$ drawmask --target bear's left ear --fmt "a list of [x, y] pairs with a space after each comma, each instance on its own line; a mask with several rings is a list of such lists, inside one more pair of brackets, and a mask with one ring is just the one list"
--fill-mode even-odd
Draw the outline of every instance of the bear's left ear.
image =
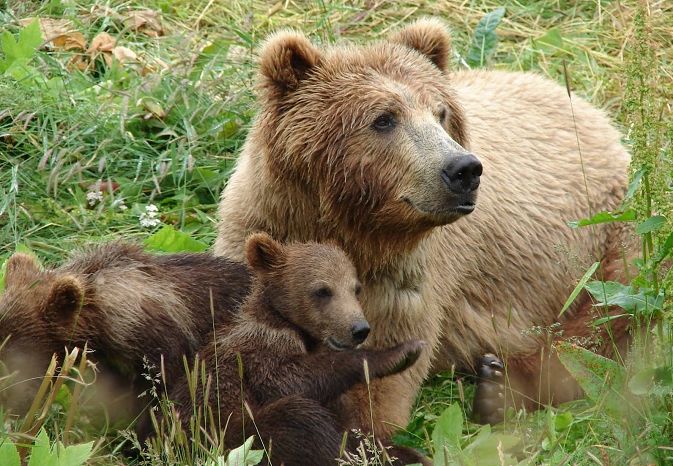
[[250, 266], [255, 272], [268, 273], [277, 269], [285, 263], [285, 251], [282, 245], [274, 240], [268, 233], [260, 232], [249, 237], [246, 243], [246, 258]]
[[446, 71], [449, 65], [451, 44], [450, 35], [446, 25], [441, 20], [434, 18], [424, 18], [417, 21], [397, 32], [392, 34], [388, 37], [388, 41], [400, 44], [415, 50], [424, 55], [442, 71]]
[[269, 90], [276, 90], [277, 96], [281, 97], [298, 89], [300, 83], [306, 76], [310, 70], [320, 62], [322, 54], [303, 34], [291, 31], [284, 31], [271, 36], [263, 46], [260, 55], [260, 72], [262, 76], [261, 86]]
[[61, 322], [70, 322], [74, 316], [78, 313], [82, 305], [85, 293], [85, 288], [84, 284], [78, 276], [68, 274], [56, 277], [54, 281], [50, 285], [45, 312], [45, 317], [49, 320]]

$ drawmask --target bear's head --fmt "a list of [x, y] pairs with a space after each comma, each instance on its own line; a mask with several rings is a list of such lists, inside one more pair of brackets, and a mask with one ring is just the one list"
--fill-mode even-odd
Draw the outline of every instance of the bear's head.
[[[405, 240], [424, 234], [433, 227], [450, 223], [471, 212], [475, 207], [482, 168], [478, 159], [469, 152], [465, 116], [453, 93], [447, 73], [451, 36], [439, 20], [427, 19], [419, 21], [379, 42], [361, 46], [316, 47], [301, 33], [287, 31], [275, 34], [262, 47], [260, 58], [260, 112], [247, 144], [250, 154], [262, 154], [268, 175], [278, 185], [287, 186], [284, 191], [302, 193], [302, 205], [312, 205], [323, 228], [341, 232], [341, 240], [347, 243], [349, 238], [401, 237]], [[335, 237], [339, 234], [328, 234], [321, 237]]]
[[281, 245], [264, 232], [251, 235], [246, 244], [247, 260], [258, 279], [258, 286], [263, 290], [264, 302], [280, 314], [284, 319], [300, 329], [314, 340], [336, 350], [351, 348], [363, 343], [370, 330], [358, 300], [362, 287], [357, 278], [354, 266], [341, 249], [330, 244], [308, 243], [296, 243]]
[[[78, 277], [53, 271], [42, 271], [35, 258], [27, 254], [15, 253], [6, 263], [5, 288], [0, 299], [0, 403], [5, 409], [17, 414], [24, 414], [31, 404], [54, 353], [62, 354], [68, 338], [63, 329], [76, 318], [84, 296], [84, 285]], [[64, 362], [59, 357], [59, 363]]]

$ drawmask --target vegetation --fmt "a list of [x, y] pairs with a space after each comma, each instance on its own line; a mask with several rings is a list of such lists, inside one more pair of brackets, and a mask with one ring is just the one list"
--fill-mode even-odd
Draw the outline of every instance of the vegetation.
[[[603, 221], [633, 221], [642, 244], [642, 257], [630, 286], [600, 282], [595, 267], [577, 286], [591, 291], [598, 305], [619, 304], [639, 332], [633, 360], [612, 362], [575, 347], [560, 347], [565, 362], [588, 394], [584, 400], [534, 413], [512, 413], [507, 426], [481, 427], [468, 423], [473, 386], [457, 374], [439, 374], [425, 385], [410, 425], [395, 440], [429, 452], [437, 465], [570, 464], [623, 465], [667, 464], [673, 459], [673, 352], [670, 257], [673, 246], [673, 203], [671, 196], [673, 69], [673, 3], [665, 1], [625, 0], [604, 3], [599, 0], [487, 0], [464, 2], [325, 0], [288, 1], [116, 0], [5, 0], [0, 19], [0, 264], [15, 251], [29, 249], [47, 264], [57, 263], [82, 243], [122, 237], [146, 241], [157, 250], [199, 249], [214, 242], [217, 200], [254, 114], [254, 51], [268, 32], [285, 27], [300, 28], [318, 42], [373, 40], [419, 15], [439, 15], [453, 27], [454, 69], [470, 66], [536, 71], [568, 85], [575, 92], [607, 110], [620, 127], [633, 154], [631, 190], [621, 212], [578, 221], [577, 227]], [[174, 447], [158, 444], [143, 458], [126, 458], [121, 452], [121, 438], [115, 427], [91, 416], [76, 403], [86, 377], [78, 375], [44, 387], [45, 407], [29, 426], [3, 423], [0, 438], [2, 464], [18, 464], [16, 459], [45, 454], [45, 464], [234, 464], [211, 433], [195, 446], [185, 436]], [[83, 374], [86, 366], [70, 361], [71, 373]], [[165, 228], [168, 224], [191, 236], [189, 240]]]

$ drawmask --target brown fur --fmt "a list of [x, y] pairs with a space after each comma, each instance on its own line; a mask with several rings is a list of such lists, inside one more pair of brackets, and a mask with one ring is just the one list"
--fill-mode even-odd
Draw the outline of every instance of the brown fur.
[[[573, 231], [565, 224], [617, 206], [627, 183], [628, 155], [604, 113], [575, 95], [571, 103], [565, 88], [536, 74], [485, 70], [447, 72], [449, 35], [439, 20], [422, 20], [391, 36], [389, 40], [358, 46], [314, 47], [300, 33], [284, 32], [272, 36], [261, 49], [260, 110], [220, 202], [220, 228], [214, 252], [243, 260], [245, 238], [251, 231], [264, 230], [285, 241], [337, 241], [353, 260], [364, 285], [362, 305], [373, 332], [366, 346], [381, 349], [413, 337], [424, 339], [435, 352], [434, 368], [470, 369], [487, 351], [499, 354], [512, 368], [535, 366], [526, 375], [527, 393], [537, 399], [540, 348], [546, 346], [545, 338], [523, 333], [534, 325], [546, 327], [554, 323], [576, 281], [593, 261], [600, 260], [607, 271], [618, 257], [622, 231], [608, 224]], [[373, 414], [379, 434], [395, 429], [383, 421], [404, 426], [421, 383], [431, 370], [431, 352], [426, 352], [411, 370], [373, 383]], [[484, 164], [476, 210], [464, 220], [455, 207], [461, 201], [441, 183], [441, 172], [447, 161], [463, 155], [469, 150]], [[370, 415], [368, 394], [363, 390], [353, 390], [347, 399], [351, 425], [367, 427]], [[560, 320], [576, 333], [587, 334], [586, 326], [569, 324], [582, 305], [578, 300]], [[396, 125], [389, 132], [376, 131], [375, 124], [380, 115], [393, 115]], [[289, 55], [296, 59], [280, 62], [276, 57]]]
[[131, 401], [149, 385], [142, 375], [149, 372], [143, 360], [153, 367], [155, 376], [163, 365], [169, 381], [183, 372], [183, 354], [192, 357], [205, 345], [214, 325], [223, 326], [231, 322], [236, 308], [247, 294], [252, 279], [245, 265], [204, 253], [192, 254], [153, 255], [144, 252], [140, 246], [121, 243], [111, 243], [98, 246], [80, 254], [60, 268], [41, 270], [33, 256], [17, 253], [8, 260], [5, 281], [5, 290], [0, 299], [0, 342], [9, 337], [0, 357], [9, 372], [20, 371], [10, 388], [0, 391], [1, 404], [17, 413], [24, 413], [30, 404], [53, 353], [63, 354], [64, 347], [83, 347], [86, 342], [93, 353], [89, 356], [105, 374], [113, 374], [127, 389], [133, 387]]
[[[218, 331], [216, 342], [201, 352], [210, 376], [217, 370], [217, 389], [211, 387], [208, 403], [221, 423], [226, 425], [225, 441], [231, 446], [240, 444], [246, 436], [258, 430], [267, 448], [272, 443], [270, 462], [275, 464], [316, 466], [336, 464], [344, 431], [326, 406], [353, 386], [365, 382], [363, 363], [367, 360], [371, 378], [379, 378], [402, 371], [415, 362], [424, 346], [422, 341], [408, 341], [388, 350], [373, 351], [353, 349], [366, 335], [355, 338], [354, 330], [366, 325], [357, 297], [361, 287], [352, 264], [341, 250], [332, 246], [316, 243], [280, 245], [263, 232], [251, 237], [247, 244], [247, 258], [257, 277], [252, 293], [243, 305], [232, 331]], [[185, 380], [169, 393], [169, 399], [176, 402], [185, 428], [193, 408], [188, 384]], [[253, 414], [254, 427], [248, 416], [244, 426], [241, 421], [241, 402], [243, 398]], [[410, 450], [396, 447], [395, 456], [414, 453]], [[424, 461], [417, 453], [404, 463]], [[198, 389], [195, 401], [198, 407], [204, 402]], [[238, 356], [242, 362], [243, 379], [239, 377]]]

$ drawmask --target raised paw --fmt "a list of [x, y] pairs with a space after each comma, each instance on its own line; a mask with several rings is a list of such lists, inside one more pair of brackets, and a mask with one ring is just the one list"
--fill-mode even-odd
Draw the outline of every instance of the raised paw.
[[475, 396], [473, 402], [473, 421], [483, 424], [497, 424], [503, 422], [506, 405], [504, 391], [505, 389], [504, 364], [499, 358], [492, 354], [486, 354], [480, 363], [477, 372], [477, 387]]
[[395, 364], [391, 370], [390, 374], [401, 372], [412, 366], [418, 359], [422, 351], [426, 347], [426, 342], [422, 340], [409, 340], [400, 344], [393, 349], [399, 351], [401, 354], [401, 358], [397, 364]]

